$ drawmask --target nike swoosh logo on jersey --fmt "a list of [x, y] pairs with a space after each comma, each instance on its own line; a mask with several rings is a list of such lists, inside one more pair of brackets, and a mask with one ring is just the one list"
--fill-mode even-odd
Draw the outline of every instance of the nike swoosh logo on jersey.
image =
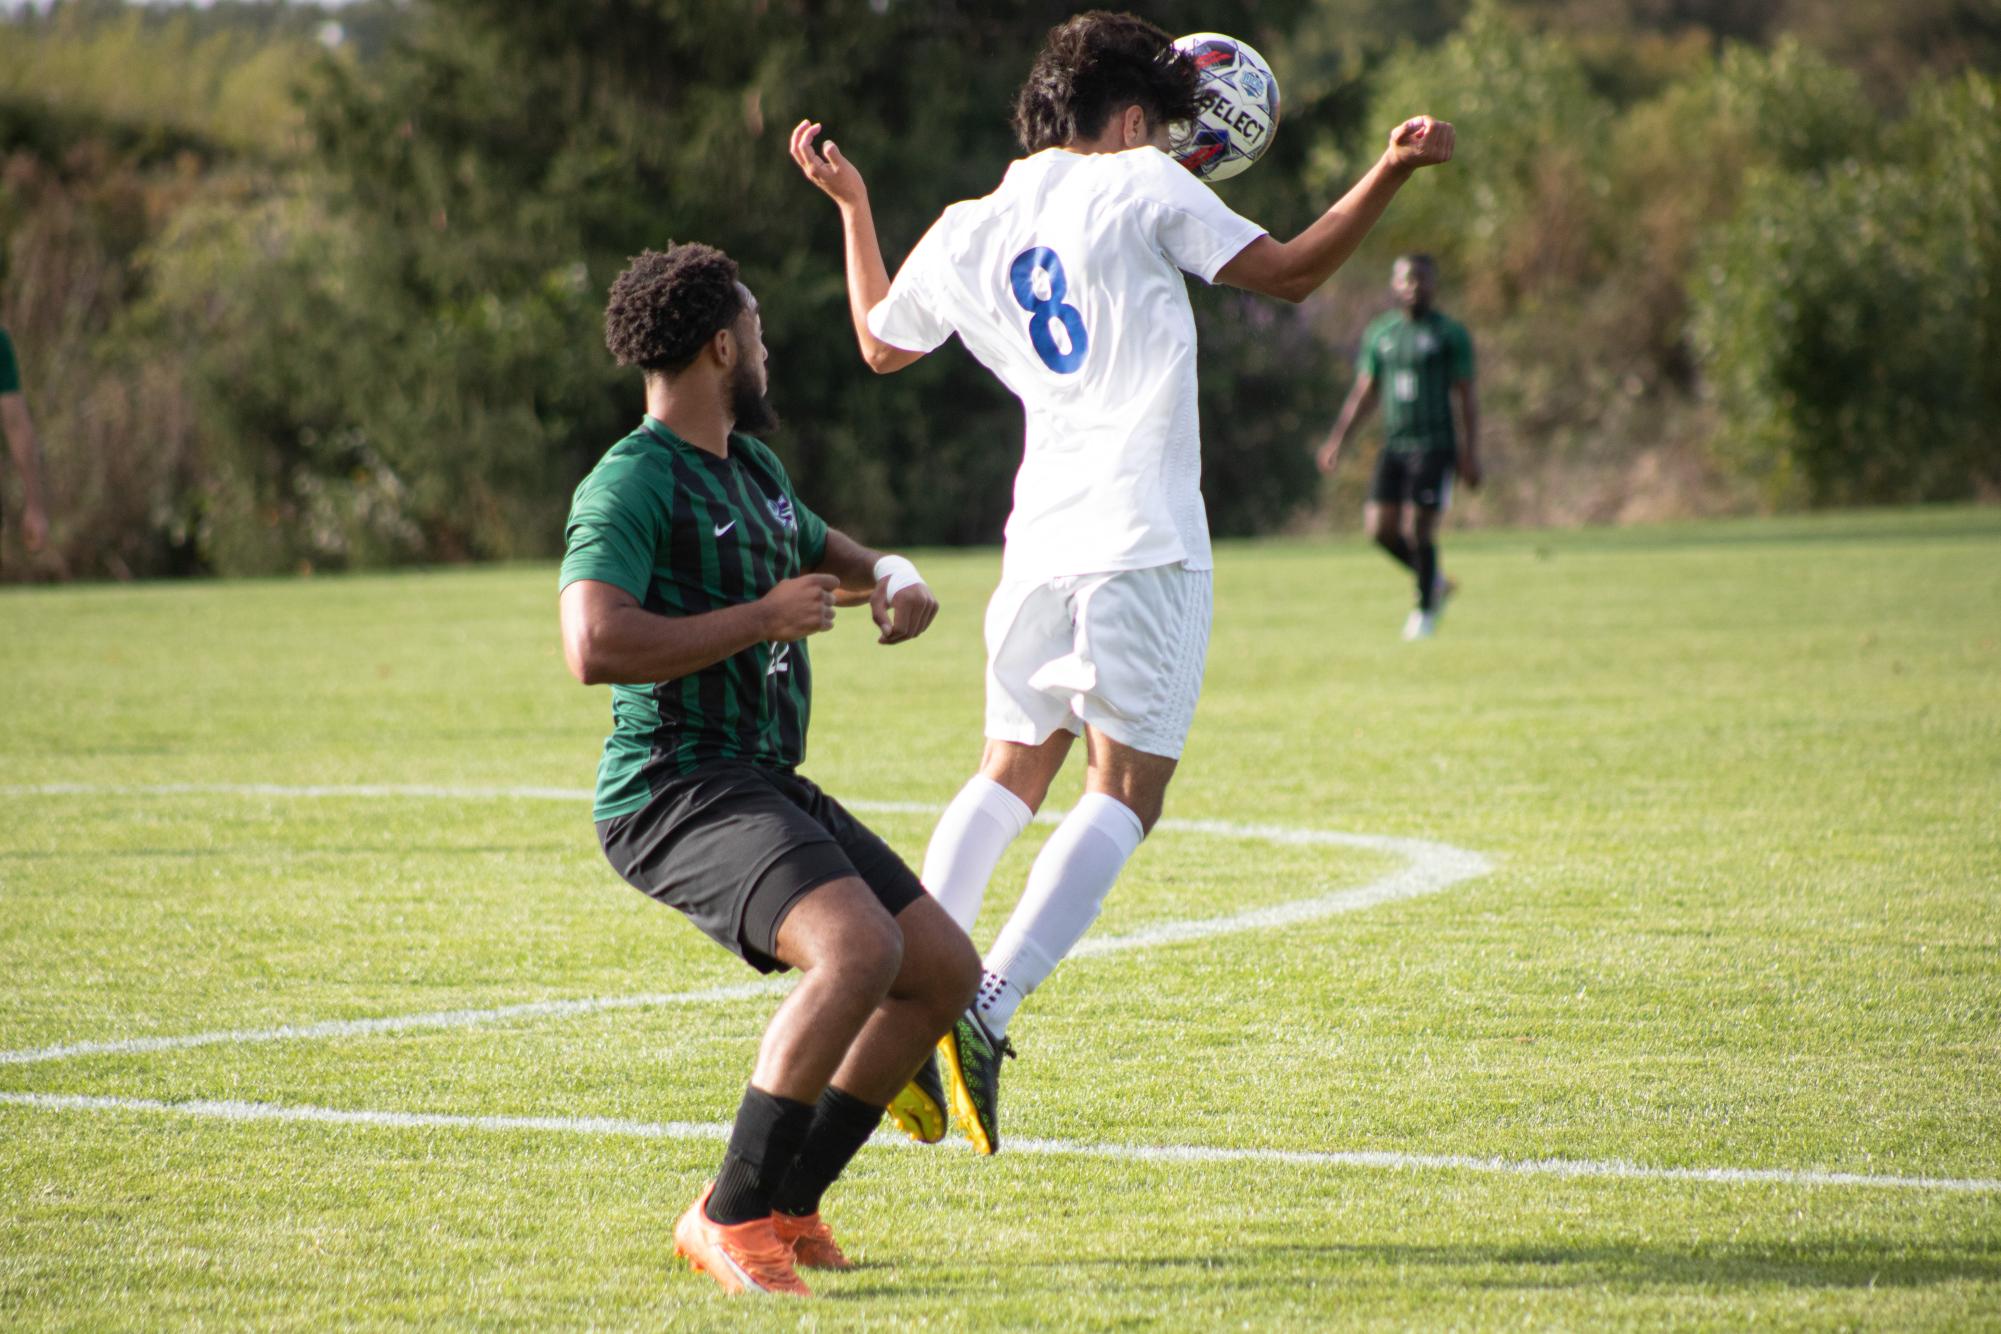
[[733, 520], [728, 523], [714, 527], [714, 536], [718, 538], [727, 534], [735, 525], [737, 521]]

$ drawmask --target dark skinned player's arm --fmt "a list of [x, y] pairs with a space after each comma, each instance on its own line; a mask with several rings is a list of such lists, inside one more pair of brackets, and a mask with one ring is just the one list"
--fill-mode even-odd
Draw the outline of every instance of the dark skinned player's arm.
[[666, 616], [645, 610], [630, 592], [609, 583], [586, 579], [567, 584], [559, 597], [560, 624], [565, 660], [574, 677], [584, 684], [649, 684], [682, 678], [762, 642], [797, 640], [832, 626], [834, 575], [813, 573], [781, 582], [756, 601], [688, 616]]
[[1323, 472], [1331, 472], [1336, 466], [1349, 434], [1355, 423], [1371, 409], [1377, 400], [1377, 385], [1374, 377], [1366, 371], [1360, 371], [1329, 434], [1317, 453], [1316, 461]]
[[842, 605], [853, 605], [866, 599], [876, 586], [875, 565], [886, 553], [867, 548], [838, 530], [828, 528], [825, 555], [815, 571], [834, 575], [840, 582], [836, 600]]
[[1477, 488], [1483, 475], [1483, 469], [1479, 453], [1479, 408], [1475, 381], [1469, 378], [1453, 384], [1453, 393], [1458, 402], [1463, 430], [1459, 464], [1459, 471], [1468, 486]]
[[1378, 397], [1375, 377], [1364, 370], [1359, 373], [1344, 403], [1330, 436], [1334, 440], [1343, 442], [1356, 422], [1362, 419], [1374, 408]]
[[888, 596], [889, 578], [878, 580], [874, 572], [885, 554], [863, 546], [840, 531], [829, 528], [826, 551], [817, 571], [840, 579], [840, 587], [835, 596], [837, 606], [847, 607], [867, 604], [880, 633], [879, 643], [892, 644], [904, 642], [923, 633], [935, 617], [939, 605], [928, 587], [921, 582], [902, 588], [893, 599]]

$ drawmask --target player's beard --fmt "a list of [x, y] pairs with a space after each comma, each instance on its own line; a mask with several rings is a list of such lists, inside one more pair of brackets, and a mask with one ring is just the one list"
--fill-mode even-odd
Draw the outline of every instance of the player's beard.
[[730, 384], [730, 407], [734, 420], [734, 430], [748, 434], [763, 435], [776, 430], [781, 423], [764, 390], [759, 387], [751, 373], [747, 361], [739, 364]]

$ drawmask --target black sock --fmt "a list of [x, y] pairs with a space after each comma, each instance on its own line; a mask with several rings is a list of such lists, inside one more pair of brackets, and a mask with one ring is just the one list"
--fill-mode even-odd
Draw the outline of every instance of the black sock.
[[737, 1114], [726, 1155], [705, 1211], [712, 1222], [728, 1226], [767, 1216], [772, 1212], [772, 1198], [789, 1171], [814, 1121], [814, 1108], [802, 1102], [772, 1095], [749, 1085]]
[[830, 1085], [818, 1101], [811, 1127], [788, 1175], [774, 1198], [777, 1209], [800, 1217], [817, 1212], [823, 1192], [834, 1182], [880, 1123], [884, 1110]]
[[1413, 567], [1415, 571], [1418, 591], [1418, 606], [1425, 613], [1433, 610], [1438, 558], [1436, 544], [1432, 542], [1421, 542], [1415, 546]]
[[1400, 532], [1375, 537], [1375, 541], [1389, 556], [1408, 568], [1415, 569], [1415, 560], [1411, 549]]

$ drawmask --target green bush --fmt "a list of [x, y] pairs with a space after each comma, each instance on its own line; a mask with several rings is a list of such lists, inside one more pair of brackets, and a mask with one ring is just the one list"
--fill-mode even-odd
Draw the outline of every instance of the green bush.
[[[783, 145], [793, 120], [814, 114], [867, 171], [892, 268], [947, 202], [988, 191], [1013, 153], [1006, 108], [1046, 26], [1075, 10], [1066, 0], [1002, 6], [682, 0], [552, 6], [513, 0], [365, 0], [333, 10], [232, 1], [166, 12], [97, 0], [0, 19], [0, 318], [16, 332], [44, 440], [56, 532], [39, 573], [247, 572], [551, 554], [573, 484], [638, 415], [639, 381], [611, 366], [599, 342], [602, 294], [632, 253], [684, 239], [724, 244], [764, 299], [783, 456], [816, 506], [866, 539], [905, 544], [997, 541], [1022, 443], [1019, 406], [957, 347], [887, 379], [867, 374], [852, 345], [836, 214], [796, 176]], [[2001, 484], [1992, 424], [2001, 420], [2001, 149], [1992, 73], [1908, 84], [1911, 70], [1991, 63], [1991, 42], [1941, 0], [1880, 14], [1856, 0], [1641, 6], [1622, 0], [1164, 0], [1147, 12], [1171, 30], [1224, 29], [1259, 44], [1286, 87], [1285, 123], [1267, 160], [1222, 190], [1231, 206], [1290, 237], [1347, 189], [1400, 117], [1425, 110], [1458, 123], [1458, 163], [1415, 180], [1331, 289], [1302, 312], [1228, 291], [1197, 291], [1208, 506], [1218, 533], [1270, 532], [1320, 495], [1307, 455], [1348, 383], [1349, 341], [1384, 300], [1389, 257], [1409, 248], [1441, 257], [1445, 305], [1475, 331], [1492, 483], [1457, 513], [1472, 520], [1573, 521], [1743, 505], [1955, 496]], [[330, 20], [359, 40], [327, 53], [316, 38]]]
[[1406, 48], [1386, 63], [1377, 82], [1367, 129], [1371, 159], [1400, 118], [1423, 110], [1455, 124], [1459, 142], [1451, 168], [1428, 173], [1405, 190], [1382, 225], [1379, 249], [1428, 251], [1438, 256], [1476, 313], [1484, 316], [1507, 315], [1525, 304], [1602, 276], [1610, 252], [1606, 150], [1614, 109], [1591, 90], [1577, 56], [1559, 39], [1535, 32], [1488, 0], [1481, 0], [1455, 34], [1433, 49]]
[[1995, 295], [2001, 280], [2001, 126], [1995, 81], [1970, 76], [1951, 87], [1922, 88], [1880, 161], [1854, 160], [1817, 172], [1769, 168], [1751, 176], [1740, 212], [1706, 250], [1697, 282], [1696, 335], [1704, 366], [1730, 421], [1718, 448], [1737, 468], [1759, 479], [1771, 497], [1821, 504], [1957, 498], [2001, 478], [2001, 306]]

